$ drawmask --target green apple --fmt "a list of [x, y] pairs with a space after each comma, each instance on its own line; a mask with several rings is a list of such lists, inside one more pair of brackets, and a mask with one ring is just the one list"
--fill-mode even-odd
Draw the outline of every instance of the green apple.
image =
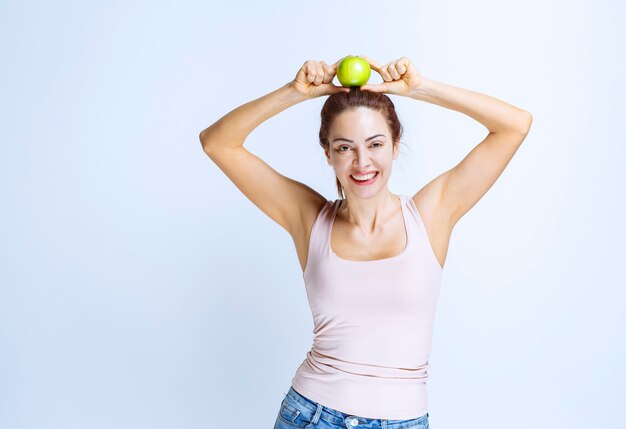
[[371, 69], [369, 63], [361, 57], [350, 55], [345, 58], [338, 64], [337, 71], [337, 77], [342, 86], [346, 87], [361, 86], [365, 85], [369, 80], [371, 73]]

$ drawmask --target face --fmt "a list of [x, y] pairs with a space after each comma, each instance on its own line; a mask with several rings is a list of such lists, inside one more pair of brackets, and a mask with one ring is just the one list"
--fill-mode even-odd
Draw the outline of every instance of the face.
[[[337, 177], [344, 188], [344, 192], [362, 198], [366, 198], [386, 189], [388, 181], [392, 171], [392, 165], [398, 154], [398, 144], [394, 147], [390, 130], [383, 114], [365, 107], [357, 107], [343, 112], [335, 118], [329, 131], [329, 147], [326, 153], [327, 161], [334, 169]], [[371, 173], [375, 173], [374, 177], [368, 180], [357, 180], [370, 177]], [[358, 177], [364, 174], [368, 177]]]

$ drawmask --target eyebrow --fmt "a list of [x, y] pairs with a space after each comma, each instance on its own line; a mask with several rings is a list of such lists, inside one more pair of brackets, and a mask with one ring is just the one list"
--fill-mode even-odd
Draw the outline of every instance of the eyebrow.
[[[354, 143], [354, 141], [344, 138], [338, 137], [340, 138], [336, 138], [331, 142], [333, 143], [337, 141], [344, 141], [352, 143]], [[378, 134], [368, 138], [365, 140], [366, 142], [379, 136], [386, 137], [386, 136], [382, 134]]]

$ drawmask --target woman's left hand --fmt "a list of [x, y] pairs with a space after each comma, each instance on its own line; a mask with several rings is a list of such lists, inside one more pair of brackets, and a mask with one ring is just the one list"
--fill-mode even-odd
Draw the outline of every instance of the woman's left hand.
[[377, 72], [382, 78], [384, 82], [379, 84], [368, 84], [361, 86], [361, 90], [366, 90], [374, 92], [380, 92], [397, 95], [407, 96], [414, 91], [420, 86], [424, 79], [408, 57], [404, 56], [383, 66], [380, 65], [375, 61], [363, 55], [358, 55], [369, 63], [371, 68]]

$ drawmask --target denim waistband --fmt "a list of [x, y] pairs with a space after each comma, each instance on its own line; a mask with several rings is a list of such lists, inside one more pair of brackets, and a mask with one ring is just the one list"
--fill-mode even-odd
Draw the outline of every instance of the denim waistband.
[[[411, 425], [418, 424], [422, 421], [427, 422], [429, 415], [429, 413], [414, 419], [404, 420], [381, 419], [356, 416], [342, 412], [323, 405], [320, 417], [321, 418], [332, 423], [343, 424], [346, 422], [346, 418], [351, 417], [357, 417], [364, 423], [379, 421], [381, 422], [383, 428], [386, 427], [390, 429], [400, 429], [409, 422]], [[291, 399], [297, 402], [311, 411], [315, 412], [320, 404], [297, 392], [291, 385], [287, 394]]]

